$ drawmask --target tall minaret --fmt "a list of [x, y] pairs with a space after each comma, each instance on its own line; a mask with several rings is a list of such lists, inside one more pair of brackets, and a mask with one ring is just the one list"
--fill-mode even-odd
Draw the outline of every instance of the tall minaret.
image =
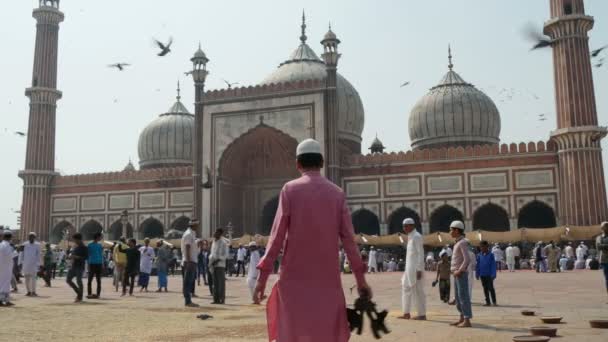
[[[327, 178], [336, 184], [340, 186], [340, 177], [339, 173], [340, 169], [339, 138], [338, 133], [338, 116], [339, 110], [338, 105], [337, 82], [337, 67], [340, 56], [338, 52], [338, 47], [340, 41], [332, 30], [330, 26], [328, 31], [321, 42], [324, 48], [324, 52], [322, 55], [326, 68], [325, 117], [324, 115], [325, 135], [325, 165]], [[303, 33], [305, 27], [303, 22]]]
[[50, 186], [55, 173], [55, 144], [56, 102], [61, 98], [62, 93], [56, 89], [57, 85], [57, 68], [59, 23], [64, 20], [64, 14], [59, 11], [59, 0], [39, 0], [39, 7], [33, 11], [33, 16], [37, 22], [37, 28], [32, 83], [31, 87], [26, 89], [26, 94], [30, 99], [30, 107], [27, 137], [26, 162], [24, 170], [18, 173], [24, 182], [21, 216], [21, 236], [23, 240], [30, 231], [36, 232], [41, 240], [48, 240], [50, 225]]
[[598, 126], [597, 114], [588, 38], [588, 33], [594, 25], [593, 17], [585, 15], [583, 0], [550, 0], [551, 18], [545, 25], [544, 31], [553, 41], [554, 78], [557, 114], [557, 129], [550, 134], [558, 146], [559, 164], [559, 216], [561, 225], [594, 225], [606, 220], [608, 215], [600, 140], [607, 134], [606, 128]]

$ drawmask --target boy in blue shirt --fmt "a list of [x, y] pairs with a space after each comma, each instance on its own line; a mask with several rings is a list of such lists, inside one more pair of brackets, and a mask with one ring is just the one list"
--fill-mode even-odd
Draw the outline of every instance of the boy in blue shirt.
[[484, 306], [490, 306], [492, 305], [497, 306], [495, 289], [494, 288], [493, 282], [496, 277], [496, 262], [493, 254], [489, 250], [489, 243], [486, 241], [481, 241], [480, 246], [481, 252], [477, 255], [476, 276], [477, 280], [481, 280], [484, 292], [486, 303]]
[[[103, 248], [100, 242], [99, 242], [102, 238], [102, 233], [99, 232], [94, 234], [94, 241], [88, 244], [88, 262], [89, 266], [88, 273], [88, 282], [87, 287], [88, 293], [87, 298], [91, 299], [95, 299], [99, 298], [101, 291], [101, 278], [103, 267]], [[97, 288], [96, 295], [92, 295], [92, 281], [94, 276], [96, 278]]]

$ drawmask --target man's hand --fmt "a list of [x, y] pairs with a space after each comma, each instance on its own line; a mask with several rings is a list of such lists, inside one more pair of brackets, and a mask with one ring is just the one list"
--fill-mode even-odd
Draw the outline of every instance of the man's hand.
[[462, 272], [463, 271], [458, 270], [454, 272], [453, 275], [454, 277], [459, 278], [461, 276]]
[[422, 278], [422, 271], [418, 271], [417, 270], [416, 275], [417, 280], [421, 280]]
[[253, 296], [253, 300], [254, 304], [259, 304], [267, 297], [264, 295], [265, 289], [265, 285], [258, 281], [255, 288]]

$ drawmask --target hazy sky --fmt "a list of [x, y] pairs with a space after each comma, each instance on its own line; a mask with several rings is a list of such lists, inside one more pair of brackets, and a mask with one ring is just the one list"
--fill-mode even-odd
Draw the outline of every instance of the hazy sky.
[[[529, 52], [531, 44], [523, 37], [522, 30], [530, 21], [540, 28], [549, 15], [549, 0], [369, 0], [297, 1], [117, 0], [62, 0], [61, 5], [66, 18], [60, 29], [58, 88], [65, 93], [57, 108], [56, 168], [65, 174], [121, 170], [131, 157], [137, 164], [137, 140], [142, 129], [158, 115], [166, 111], [175, 100], [176, 80], [181, 79], [183, 101], [193, 112], [193, 84], [183, 73], [191, 68], [189, 60], [200, 41], [210, 60], [207, 89], [224, 87], [222, 79], [247, 85], [256, 84], [287, 58], [299, 43], [301, 11], [306, 9], [309, 44], [317, 53], [321, 50], [320, 41], [329, 23], [342, 41], [339, 71], [358, 89], [364, 105], [366, 119], [362, 145], [367, 148], [376, 133], [391, 152], [410, 149], [407, 123], [411, 107], [447, 72], [447, 44], [452, 44], [455, 69], [464, 79], [482, 89], [494, 100], [500, 111], [502, 120], [501, 140], [506, 143], [547, 139], [555, 124], [555, 110], [551, 52], [547, 51]], [[14, 0], [4, 4], [0, 16], [0, 36], [4, 45], [0, 69], [0, 223], [15, 226], [17, 214], [12, 211], [20, 207], [22, 182], [16, 175], [24, 166], [26, 141], [12, 132], [27, 130], [28, 104], [24, 91], [31, 81], [35, 26], [31, 13], [38, 1]], [[586, 0], [587, 13], [597, 17], [590, 43], [593, 48], [608, 43], [608, 0]], [[600, 125], [606, 125], [608, 105], [608, 65], [594, 71]], [[152, 36], [166, 41], [170, 35], [175, 39], [173, 53], [164, 58], [156, 57]], [[105, 66], [117, 62], [129, 62], [134, 66], [121, 73]], [[500, 90], [504, 88], [514, 93], [511, 100]], [[540, 123], [537, 116], [546, 112], [548, 120]], [[408, 87], [399, 88], [403, 81], [412, 81]]]

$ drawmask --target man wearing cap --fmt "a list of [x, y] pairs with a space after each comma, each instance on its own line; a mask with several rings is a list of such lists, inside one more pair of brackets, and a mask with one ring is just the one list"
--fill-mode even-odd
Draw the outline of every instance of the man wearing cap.
[[195, 219], [189, 222], [189, 226], [184, 233], [181, 240], [181, 246], [183, 261], [183, 265], [182, 269], [183, 275], [183, 294], [185, 301], [185, 306], [190, 307], [198, 307], [199, 305], [192, 302], [191, 298], [194, 290], [197, 272], [197, 258], [198, 252], [196, 244], [196, 229], [198, 231], [199, 221]]
[[260, 260], [260, 255], [257, 246], [257, 242], [253, 241], [249, 243], [249, 263], [247, 273], [247, 284], [250, 291], [251, 297], [253, 298], [255, 287], [257, 280], [259, 272], [258, 271], [257, 266]]
[[13, 278], [13, 259], [14, 249], [11, 245], [12, 234], [10, 230], [5, 230], [2, 235], [2, 240], [0, 243], [0, 306], [10, 306], [14, 305], [10, 301], [9, 295], [11, 290], [11, 281]]
[[608, 222], [602, 222], [601, 227], [603, 233], [596, 238], [596, 248], [599, 254], [598, 260], [603, 270], [605, 280], [607, 293], [608, 291]]
[[423, 272], [424, 270], [424, 258], [423, 239], [420, 233], [415, 228], [415, 221], [410, 218], [406, 218], [403, 222], [403, 229], [407, 237], [406, 260], [405, 271], [402, 280], [402, 303], [403, 315], [399, 318], [406, 319], [412, 318], [410, 314], [412, 303], [416, 305], [418, 315], [412, 319], [419, 320], [426, 320], [426, 302], [424, 290]]
[[514, 248], [510, 242], [508, 246], [505, 251], [507, 267], [510, 273], [511, 272], [515, 272], [515, 252]]
[[32, 232], [28, 236], [28, 241], [23, 246], [23, 256], [22, 271], [25, 277], [26, 287], [27, 291], [26, 296], [37, 296], [36, 291], [37, 274], [40, 268], [41, 254], [41, 245], [36, 240], [36, 234]]
[[[282, 250], [283, 256], [279, 280], [275, 284], [268, 299], [267, 310], [268, 335], [270, 341], [307, 342], [347, 342], [351, 336], [346, 314], [346, 306], [337, 259], [341, 241], [357, 283], [359, 293], [371, 297], [372, 293], [365, 280], [366, 269], [354, 240], [354, 231], [343, 191], [320, 174], [320, 170], [323, 166], [324, 162], [320, 144], [311, 138], [299, 143], [296, 152], [297, 168], [303, 176], [284, 185], [279, 198], [279, 203], [266, 253], [258, 265], [260, 273], [254, 294], [254, 302], [259, 303], [263, 298], [267, 280], [272, 271], [274, 262]], [[314, 245], [314, 254], [309, 250]]]
[[456, 305], [460, 315], [460, 320], [450, 325], [461, 327], [471, 327], [470, 319], [472, 318], [472, 312], [469, 288], [468, 281], [469, 281], [468, 268], [471, 261], [469, 253], [469, 245], [467, 241], [464, 237], [464, 224], [460, 221], [453, 221], [450, 226], [450, 235], [454, 238], [456, 242], [454, 246], [451, 262], [451, 271], [454, 277], [455, 283], [455, 291]]

